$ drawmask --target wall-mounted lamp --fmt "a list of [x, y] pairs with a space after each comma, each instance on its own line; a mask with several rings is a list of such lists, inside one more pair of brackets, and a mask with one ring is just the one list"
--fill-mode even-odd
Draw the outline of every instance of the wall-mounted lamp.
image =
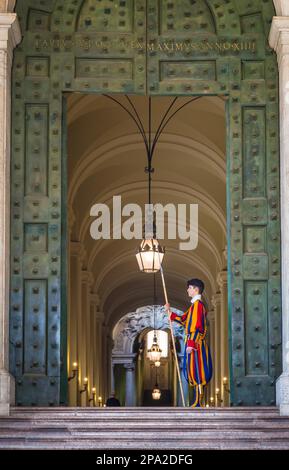
[[102, 407], [102, 398], [100, 395], [98, 398], [98, 406], [101, 407]]
[[88, 379], [86, 376], [83, 381], [83, 389], [80, 390], [80, 394], [85, 393], [83, 392], [87, 392], [88, 383]]
[[224, 401], [221, 398], [220, 394], [220, 390], [221, 389], [217, 388], [215, 390], [215, 406], [219, 407], [218, 406], [219, 402], [220, 404]]
[[78, 370], [78, 364], [77, 362], [73, 362], [72, 367], [72, 375], [68, 377], [68, 382], [75, 378], [77, 374]]
[[93, 406], [95, 406], [95, 399], [96, 393], [96, 389], [94, 386], [92, 389], [92, 395], [89, 399], [89, 403], [92, 402], [93, 402]]
[[229, 394], [230, 394], [230, 390], [228, 386], [228, 379], [229, 378], [225, 377], [223, 379], [223, 386], [225, 391]]

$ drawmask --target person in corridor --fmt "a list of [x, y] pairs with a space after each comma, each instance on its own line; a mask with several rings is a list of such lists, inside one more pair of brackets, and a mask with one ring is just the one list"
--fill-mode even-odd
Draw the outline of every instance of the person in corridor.
[[202, 298], [202, 294], [204, 290], [204, 284], [201, 279], [190, 279], [187, 283], [187, 292], [191, 300], [191, 304], [184, 314], [180, 316], [170, 310], [170, 304], [165, 305], [166, 309], [171, 312], [170, 319], [182, 325], [185, 329], [185, 339], [184, 362], [183, 372], [186, 379], [193, 388], [194, 392], [193, 397], [192, 407], [202, 407], [201, 400], [203, 387], [208, 384], [212, 377], [213, 369], [210, 351], [206, 341], [207, 327], [207, 322], [206, 318], [207, 314]]

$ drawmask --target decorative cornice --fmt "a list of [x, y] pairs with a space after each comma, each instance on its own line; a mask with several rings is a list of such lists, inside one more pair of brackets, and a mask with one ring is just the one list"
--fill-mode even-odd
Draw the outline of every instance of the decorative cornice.
[[127, 354], [114, 354], [113, 352], [112, 357], [112, 365], [119, 364], [124, 364], [122, 365], [128, 364], [126, 365], [134, 367], [134, 362], [137, 355], [135, 354], [137, 353]]
[[104, 318], [104, 312], [100, 311], [96, 311], [95, 313], [95, 317], [96, 321], [101, 322], [103, 322]]
[[207, 313], [207, 317], [210, 323], [211, 322], [215, 320], [215, 312], [212, 308], [212, 310], [209, 310]]
[[83, 283], [87, 283], [90, 286], [92, 286], [94, 281], [94, 277], [92, 273], [92, 272], [84, 270], [81, 273], [81, 279]]
[[123, 366], [126, 370], [130, 371], [134, 371], [135, 367], [135, 364], [133, 363], [125, 363], [124, 365], [123, 363]]
[[219, 305], [220, 307], [221, 301], [221, 293], [218, 292], [214, 294], [212, 298], [212, 304], [215, 310]]
[[[90, 293], [90, 303], [94, 305], [95, 307], [99, 307], [100, 301], [99, 295], [96, 293]], [[99, 312], [97, 313], [101, 313], [103, 312]]]
[[69, 252], [71, 256], [74, 256], [79, 257], [79, 258], [82, 264], [85, 261], [86, 257], [86, 252], [84, 248], [82, 243], [77, 241], [70, 241], [69, 244]]
[[224, 271], [219, 272], [217, 276], [217, 281], [220, 287], [220, 288], [227, 287], [227, 283], [228, 273], [226, 270], [222, 270]]
[[279, 65], [281, 61], [284, 56], [289, 54], [289, 17], [273, 17], [271, 28], [269, 36], [269, 43], [271, 47], [276, 51]]
[[12, 58], [12, 52], [15, 47], [19, 44], [22, 38], [19, 24], [18, 19], [16, 13], [0, 13], [0, 50], [7, 52], [11, 60]]

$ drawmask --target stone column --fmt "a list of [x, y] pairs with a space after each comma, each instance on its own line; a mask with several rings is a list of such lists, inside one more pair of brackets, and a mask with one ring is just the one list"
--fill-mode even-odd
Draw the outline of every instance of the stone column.
[[124, 365], [126, 372], [126, 385], [125, 402], [125, 406], [130, 407], [135, 406], [135, 388], [134, 371], [135, 369], [134, 364], [130, 363], [128, 364], [124, 364]]
[[223, 406], [229, 406], [229, 396], [225, 389], [224, 390], [223, 379], [224, 377], [229, 378], [229, 369], [228, 346], [228, 302], [227, 271], [223, 270], [218, 275], [217, 280], [220, 287], [221, 297], [220, 322], [220, 334], [221, 356], [220, 372], [221, 380], [221, 397], [223, 401]]
[[115, 393], [115, 385], [114, 368], [115, 365], [112, 359], [111, 366], [111, 393]]
[[98, 306], [96, 306], [95, 313], [95, 339], [96, 353], [95, 376], [95, 384], [97, 396], [102, 396], [104, 399], [103, 378], [103, 338], [103, 325], [104, 315], [102, 311], [98, 311]]
[[97, 392], [98, 372], [97, 361], [98, 363], [97, 350], [97, 343], [96, 318], [96, 312], [98, 308], [99, 302], [99, 296], [95, 293], [91, 293], [90, 296], [90, 352], [89, 373], [91, 377], [91, 382], [90, 393], [92, 393], [92, 388], [96, 388], [96, 394]]
[[113, 391], [112, 388], [112, 380], [111, 382], [112, 376], [111, 372], [112, 370], [112, 354], [114, 343], [112, 338], [110, 334], [108, 334], [107, 343], [107, 383], [106, 396], [108, 397], [111, 393]]
[[[212, 359], [213, 367], [213, 375], [211, 380], [209, 384], [209, 399], [210, 401], [210, 397], [215, 397], [215, 318], [215, 314], [214, 310], [210, 310], [212, 311], [208, 311], [209, 331], [209, 345]], [[211, 402], [209, 401], [209, 402], [211, 406]]]
[[[215, 376], [215, 382], [214, 380], [215, 389], [217, 388], [221, 389], [221, 354], [220, 321], [221, 293], [217, 293], [213, 296], [212, 303], [215, 313], [215, 334], [214, 338], [215, 338], [214, 342], [215, 350], [214, 364]], [[219, 401], [218, 406], [222, 405]]]
[[[92, 387], [92, 381], [91, 366], [92, 362], [91, 355], [90, 332], [91, 325], [90, 324], [90, 293], [92, 282], [92, 274], [88, 271], [82, 271], [81, 276], [82, 286], [80, 319], [81, 323], [81, 334], [80, 355], [81, 371], [82, 371], [80, 379], [82, 387], [84, 377], [88, 377], [88, 392]], [[81, 406], [87, 406], [88, 402], [87, 400], [88, 394], [86, 393], [82, 393], [81, 398]]]
[[[289, 131], [288, 133], [289, 125], [289, 16], [285, 17], [274, 17], [272, 23], [269, 39], [270, 46], [276, 51], [278, 60], [279, 70], [280, 108], [280, 157], [281, 215], [281, 241], [282, 285], [282, 343], [283, 347], [282, 354], [283, 371], [276, 384], [276, 397], [277, 403], [280, 407], [280, 413], [283, 415], [289, 415]], [[277, 5], [281, 8], [283, 2], [279, 1]], [[286, 15], [289, 14], [288, 7]]]
[[13, 12], [15, 6], [16, 0], [0, 0], [0, 13], [4, 13]]
[[[79, 348], [80, 346], [78, 332], [80, 327], [79, 320], [81, 309], [81, 276], [83, 257], [83, 251], [81, 243], [71, 241], [69, 252], [70, 256], [69, 269], [69, 278], [70, 280], [69, 285], [68, 306], [69, 304], [68, 317], [68, 372], [70, 376], [71, 374], [73, 361], [78, 363], [79, 374], [81, 375], [81, 366], [79, 352]], [[79, 404], [78, 389], [78, 385], [79, 377], [77, 377], [69, 382], [69, 406], [76, 406]]]
[[108, 365], [107, 351], [108, 333], [108, 328], [103, 322], [102, 329], [102, 343], [101, 364], [101, 382], [102, 394], [101, 394], [104, 400], [108, 399], [107, 398], [107, 387]]
[[98, 312], [99, 299], [98, 295], [94, 293], [90, 294], [90, 317], [91, 331], [90, 333], [91, 337], [90, 341], [91, 345], [91, 354], [92, 360], [91, 367], [92, 387], [96, 388], [97, 397], [98, 395], [99, 397], [98, 382], [99, 384], [98, 373], [99, 368], [97, 363], [99, 359], [98, 357], [98, 348], [97, 344], [98, 340], [98, 335], [96, 318], [97, 310]]
[[16, 13], [0, 13], [0, 126], [0, 415], [5, 415], [9, 414], [9, 405], [14, 404], [15, 394], [14, 378], [9, 374], [9, 291], [10, 269], [10, 162], [11, 114], [11, 70], [13, 55], [13, 50], [21, 39], [21, 33]]

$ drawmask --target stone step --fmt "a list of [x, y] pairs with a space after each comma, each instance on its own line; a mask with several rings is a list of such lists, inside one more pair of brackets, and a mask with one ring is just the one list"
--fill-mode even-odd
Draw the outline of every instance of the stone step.
[[252, 429], [238, 427], [225, 429], [223, 428], [217, 428], [213, 429], [210, 427], [180, 428], [177, 432], [174, 428], [168, 426], [166, 427], [160, 425], [146, 427], [132, 428], [115, 428], [109, 427], [104, 429], [100, 427], [96, 427], [88, 429], [76, 429], [72, 427], [63, 425], [53, 429], [46, 426], [23, 429], [11, 428], [5, 428], [0, 430], [0, 438], [13, 435], [18, 437], [25, 436], [25, 437], [32, 436], [32, 437], [44, 435], [47, 433], [53, 433], [53, 435], [60, 435], [63, 433], [76, 434], [80, 436], [94, 435], [95, 436], [109, 435], [109, 433], [113, 432], [115, 436], [121, 435], [132, 436], [136, 436], [145, 434], [147, 436], [152, 435], [167, 434], [172, 436], [187, 435], [189, 436], [194, 433], [202, 432], [202, 435], [209, 434], [214, 434], [221, 431], [223, 436], [232, 437], [237, 433], [241, 436], [247, 436], [250, 431], [250, 438], [255, 437], [261, 434], [271, 434], [275, 436], [281, 436], [289, 438], [289, 427], [285, 430], [278, 427], [274, 429], [270, 428], [266, 429], [258, 426]]
[[118, 450], [122, 449], [149, 450], [200, 450], [207, 449], [214, 450], [218, 449], [227, 450], [254, 450], [258, 449], [283, 450], [288, 450], [289, 446], [288, 439], [278, 436], [274, 437], [273, 435], [253, 437], [247, 436], [233, 436], [229, 439], [221, 433], [218, 436], [210, 434], [194, 436], [181, 435], [177, 436], [158, 434], [156, 433], [151, 436], [145, 434], [141, 436], [122, 436], [124, 437], [103, 435], [94, 436], [64, 435], [52, 436], [29, 438], [26, 439], [8, 436], [0, 439], [0, 449], [27, 450], [35, 450], [39, 449], [43, 450], [80, 449]]
[[117, 416], [121, 419], [128, 416], [136, 419], [143, 416], [155, 418], [156, 419], [164, 417], [189, 417], [193, 416], [200, 417], [204, 419], [209, 419], [219, 417], [227, 417], [231, 419], [242, 417], [260, 417], [260, 415], [268, 417], [279, 417], [279, 411], [276, 407], [266, 408], [214, 408], [204, 409], [180, 408], [141, 408], [92, 408], [36, 408], [12, 408], [11, 412], [11, 416], [21, 418], [26, 418], [28, 414], [29, 417], [42, 418], [58, 417], [62, 418], [76, 417], [95, 418], [103, 419], [104, 417]]
[[280, 416], [277, 407], [269, 408], [215, 408], [199, 410], [188, 408], [12, 408], [10, 417], [0, 418], [0, 449], [148, 449], [289, 449], [289, 418]]
[[288, 419], [285, 417], [281, 417], [276, 413], [259, 413], [255, 412], [237, 413], [232, 414], [225, 411], [216, 413], [208, 413], [205, 411], [200, 411], [190, 410], [190, 412], [179, 412], [173, 413], [169, 411], [166, 413], [151, 413], [146, 411], [135, 413], [128, 410], [124, 412], [104, 412], [98, 410], [92, 413], [80, 412], [67, 414], [55, 413], [37, 413], [33, 412], [29, 413], [13, 413], [8, 420], [12, 419], [20, 422], [29, 419], [35, 422], [46, 420], [46, 421], [69, 420], [75, 422], [83, 420], [88, 423], [93, 422], [104, 422], [108, 423], [117, 419], [121, 422], [137, 422], [140, 420], [143, 422], [155, 421], [188, 422], [210, 422], [210, 423], [222, 421], [223, 422], [234, 422], [234, 420], [251, 422], [255, 419], [270, 421], [278, 420], [285, 423]]

